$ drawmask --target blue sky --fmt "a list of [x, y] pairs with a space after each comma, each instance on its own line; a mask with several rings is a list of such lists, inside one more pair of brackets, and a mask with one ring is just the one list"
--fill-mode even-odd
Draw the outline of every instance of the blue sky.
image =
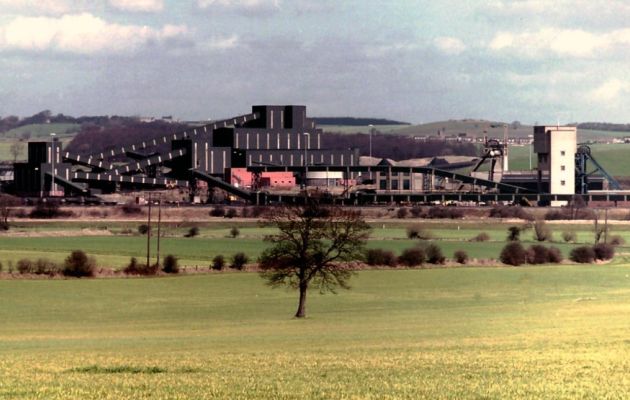
[[183, 119], [221, 118], [248, 112], [252, 104], [306, 104], [312, 116], [375, 116], [417, 122], [466, 118], [547, 123], [581, 121], [628, 122], [630, 84], [628, 50], [630, 46], [630, 2], [610, 0], [521, 0], [456, 1], [390, 0], [377, 1], [287, 0], [0, 0], [0, 117], [12, 114], [23, 116], [47, 109], [72, 115], [99, 115], [108, 114], [154, 116], [169, 115]]

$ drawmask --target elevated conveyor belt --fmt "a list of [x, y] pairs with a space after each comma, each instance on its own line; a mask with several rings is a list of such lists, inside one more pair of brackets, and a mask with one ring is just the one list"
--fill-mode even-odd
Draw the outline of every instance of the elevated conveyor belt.
[[80, 165], [89, 167], [97, 171], [105, 171], [114, 168], [112, 164], [108, 162], [103, 161], [92, 156], [84, 156], [78, 155], [68, 152], [64, 152], [62, 155], [62, 160], [70, 163], [74, 165]]
[[[89, 195], [90, 191], [82, 186], [74, 182], [65, 179], [58, 175], [54, 175], [54, 182], [64, 187], [83, 195]], [[52, 176], [51, 172], [46, 172], [46, 176]]]
[[184, 149], [177, 149], [179, 150], [170, 151], [166, 153], [153, 156], [140, 161], [134, 162], [121, 166], [115, 167], [108, 171], [107, 170], [108, 174], [119, 175], [119, 174], [130, 173], [138, 171], [149, 166], [160, 165], [167, 161], [169, 161], [187, 154], [187, 151]]
[[248, 191], [238, 188], [220, 179], [207, 174], [201, 171], [197, 170], [191, 170], [193, 177], [203, 180], [209, 184], [210, 186], [217, 187], [229, 193], [248, 201], [252, 200], [252, 193]]
[[143, 160], [147, 158], [152, 157], [159, 154], [158, 152], [153, 152], [149, 154], [142, 153], [133, 151], [127, 151], [125, 154], [126, 157], [134, 160], [139, 161]]
[[[352, 172], [378, 172], [390, 174], [405, 173], [413, 173], [432, 174], [432, 175], [455, 180], [465, 183], [490, 189], [495, 189], [499, 190], [503, 193], [531, 193], [531, 190], [517, 186], [473, 177], [449, 171], [428, 167], [423, 167], [417, 166], [413, 167], [393, 166], [330, 166], [308, 165], [308, 172], [340, 171], [344, 172], [348, 175]], [[305, 167], [299, 166], [249, 166], [248, 171], [259, 173], [262, 172], [303, 172]]]
[[144, 176], [139, 176], [115, 175], [100, 173], [73, 172], [71, 175], [73, 181], [82, 182], [87, 182], [91, 181], [100, 182], [126, 183], [158, 187], [188, 187], [190, 182], [186, 181], [164, 178], [152, 178]]
[[124, 155], [128, 152], [133, 152], [162, 144], [170, 143], [170, 141], [196, 137], [219, 128], [231, 126], [244, 123], [259, 118], [259, 113], [251, 113], [228, 119], [219, 121], [198, 127], [190, 128], [180, 132], [167, 135], [147, 141], [145, 141], [127, 146], [123, 146], [92, 155], [92, 157], [99, 159], [121, 155]]

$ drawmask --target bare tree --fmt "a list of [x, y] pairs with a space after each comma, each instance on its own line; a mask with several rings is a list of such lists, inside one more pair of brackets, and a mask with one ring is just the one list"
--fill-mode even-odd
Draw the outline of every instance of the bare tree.
[[16, 162], [18, 158], [23, 151], [24, 147], [24, 143], [17, 141], [10, 146], [9, 151], [12, 156], [13, 156], [13, 161]]
[[362, 218], [358, 212], [338, 207], [324, 207], [315, 202], [303, 206], [283, 206], [268, 212], [260, 225], [276, 227], [280, 233], [269, 235], [264, 239], [273, 245], [264, 251], [259, 259], [262, 277], [272, 286], [286, 285], [299, 290], [299, 302], [295, 317], [303, 319], [306, 315], [306, 296], [309, 287], [317, 287], [321, 293], [329, 291], [334, 293], [337, 287], [348, 289], [348, 280], [354, 272], [342, 263], [360, 258], [371, 228]]
[[594, 227], [594, 244], [599, 244], [603, 237], [603, 243], [607, 243], [608, 229], [609, 231], [608, 222], [608, 213], [606, 208], [605, 210], [605, 220], [603, 226], [599, 221], [599, 214], [597, 210], [595, 210]]
[[12, 209], [12, 207], [20, 205], [20, 201], [15, 197], [8, 195], [4, 194], [0, 194], [0, 229], [5, 230], [9, 230], [9, 224], [8, 220]]
[[581, 195], [574, 195], [569, 203], [570, 219], [579, 219], [585, 215], [584, 210], [588, 210], [587, 205], [585, 201]]
[[538, 241], [552, 241], [552, 232], [551, 230], [544, 220], [540, 219], [535, 221], [533, 225], [534, 231], [534, 239]]

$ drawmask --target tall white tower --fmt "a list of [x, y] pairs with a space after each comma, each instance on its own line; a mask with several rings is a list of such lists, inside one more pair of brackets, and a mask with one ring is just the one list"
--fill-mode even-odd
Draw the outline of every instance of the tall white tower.
[[539, 181], [549, 181], [549, 193], [554, 194], [575, 194], [575, 164], [576, 142], [576, 127], [556, 126], [534, 126], [534, 150], [538, 157], [538, 161]]

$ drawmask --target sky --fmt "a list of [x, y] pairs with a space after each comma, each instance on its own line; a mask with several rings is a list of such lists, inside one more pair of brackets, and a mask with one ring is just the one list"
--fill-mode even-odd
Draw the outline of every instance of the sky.
[[85, 0], [0, 0], [0, 116], [14, 115], [27, 116], [46, 109], [69, 115], [106, 115], [171, 116], [185, 120], [215, 119], [249, 113], [252, 104], [306, 104], [309, 116], [342, 116], [390, 118], [415, 123], [467, 118], [534, 123], [560, 123], [594, 121], [630, 123], [625, 111], [630, 109], [630, 1], [604, 0], [467, 0]]

